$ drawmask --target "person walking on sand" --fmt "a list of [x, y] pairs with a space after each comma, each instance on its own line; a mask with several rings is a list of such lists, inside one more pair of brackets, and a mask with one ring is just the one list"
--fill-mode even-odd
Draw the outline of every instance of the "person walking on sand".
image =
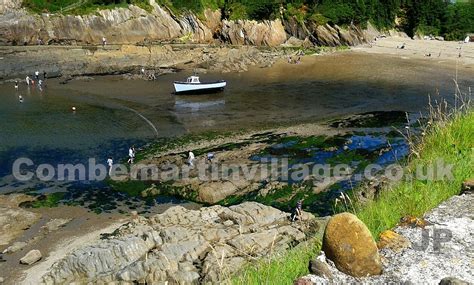
[[19, 102], [22, 103], [23, 103], [23, 98], [20, 94], [19, 96]]
[[19, 86], [18, 85], [18, 81], [15, 81], [15, 89], [18, 90]]
[[47, 78], [47, 72], [45, 71], [43, 71], [43, 80], [46, 80]]
[[26, 80], [26, 84], [29, 85], [30, 85], [30, 80], [31, 80], [29, 76], [27, 75], [25, 79]]
[[35, 78], [38, 82], [39, 76], [39, 71], [35, 71]]
[[112, 176], [113, 160], [110, 156], [107, 160], [107, 164], [109, 168], [109, 172], [108, 170], [109, 176]]
[[297, 202], [296, 206], [293, 211], [290, 217], [290, 218], [293, 223], [296, 219], [301, 220], [302, 220], [302, 206], [303, 200], [301, 199]]
[[104, 37], [102, 37], [102, 44], [104, 48], [107, 44], [106, 38]]

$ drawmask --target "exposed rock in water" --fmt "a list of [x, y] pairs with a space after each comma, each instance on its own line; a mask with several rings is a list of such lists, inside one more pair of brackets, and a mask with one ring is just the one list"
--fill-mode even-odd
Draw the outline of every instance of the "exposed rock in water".
[[38, 250], [30, 250], [25, 256], [20, 259], [20, 263], [22, 264], [29, 265], [33, 264], [40, 260], [42, 257], [42, 255], [40, 251]]
[[338, 269], [347, 274], [357, 277], [364, 277], [370, 275], [377, 275], [382, 273], [382, 265], [376, 244], [370, 232], [363, 222], [358, 219], [355, 215], [348, 213], [342, 213], [334, 216], [330, 219], [326, 228], [323, 240], [323, 250], [328, 258], [333, 261]]
[[155, 283], [168, 281], [183, 284], [189, 284], [199, 282], [218, 282], [236, 271], [248, 261], [280, 251], [305, 239], [309, 231], [313, 231], [317, 226], [314, 217], [310, 216], [308, 220], [296, 223], [289, 223], [287, 214], [271, 207], [249, 202], [227, 208], [219, 206], [208, 207], [195, 211], [176, 206], [163, 213], [150, 218], [137, 217], [131, 222], [122, 226], [99, 244], [80, 249], [56, 263], [43, 278], [43, 283], [65, 283], [76, 282], [91, 283], [114, 281]]

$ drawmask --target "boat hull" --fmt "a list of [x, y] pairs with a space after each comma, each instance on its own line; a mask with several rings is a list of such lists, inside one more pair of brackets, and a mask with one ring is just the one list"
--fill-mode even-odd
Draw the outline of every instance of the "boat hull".
[[223, 91], [226, 86], [226, 81], [217, 81], [219, 82], [199, 83], [176, 82], [174, 82], [175, 94], [206, 94], [218, 92]]

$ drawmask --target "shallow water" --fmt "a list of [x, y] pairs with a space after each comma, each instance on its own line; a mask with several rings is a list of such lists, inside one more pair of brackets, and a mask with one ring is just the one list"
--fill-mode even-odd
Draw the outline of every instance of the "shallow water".
[[[160, 137], [178, 136], [191, 132], [238, 130], [273, 126], [280, 124], [315, 121], [353, 113], [396, 110], [418, 112], [426, 110], [429, 93], [438, 100], [451, 97], [454, 89], [453, 80], [455, 74], [454, 63], [441, 63], [409, 60], [386, 56], [351, 53], [342, 53], [326, 56], [307, 58], [299, 65], [277, 64], [269, 69], [252, 68], [249, 72], [234, 74], [201, 74], [202, 80], [223, 79], [228, 80], [228, 88], [221, 94], [195, 96], [172, 96], [172, 81], [188, 76], [189, 72], [165, 75], [152, 82], [137, 80], [131, 81], [116, 77], [100, 77], [90, 81], [72, 81], [64, 86], [54, 79], [48, 80], [48, 86], [41, 91], [21, 85], [19, 91], [15, 91], [11, 82], [0, 85], [0, 194], [27, 188], [48, 191], [64, 186], [57, 183], [44, 183], [37, 181], [19, 183], [10, 176], [12, 163], [17, 157], [29, 157], [36, 163], [73, 163], [83, 162], [92, 157], [103, 163], [111, 155], [117, 162], [127, 156], [127, 148], [133, 144], [138, 146], [151, 140], [157, 135], [150, 123], [157, 129]], [[460, 86], [473, 85], [472, 69], [462, 68], [458, 72]], [[22, 95], [25, 101], [19, 104], [18, 95]], [[72, 113], [71, 106], [76, 106], [77, 111]]]

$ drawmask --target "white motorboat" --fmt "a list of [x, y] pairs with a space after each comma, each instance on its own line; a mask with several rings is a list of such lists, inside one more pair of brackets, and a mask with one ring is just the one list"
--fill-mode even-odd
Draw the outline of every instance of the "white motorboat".
[[226, 86], [226, 81], [222, 80], [218, 81], [206, 82], [201, 82], [198, 76], [194, 75], [187, 78], [186, 82], [182, 81], [174, 81], [175, 94], [203, 94], [217, 92], [222, 91]]

